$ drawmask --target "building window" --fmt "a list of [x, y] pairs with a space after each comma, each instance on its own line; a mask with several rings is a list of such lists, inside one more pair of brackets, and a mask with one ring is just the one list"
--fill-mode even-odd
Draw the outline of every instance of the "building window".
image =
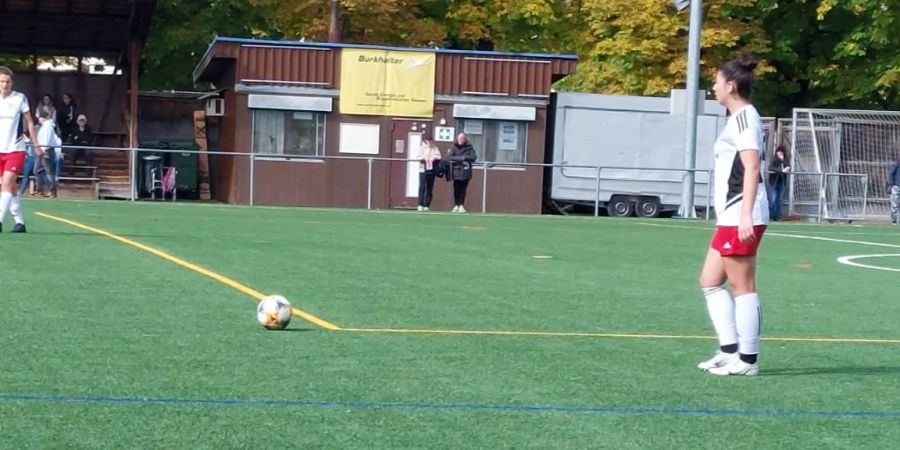
[[469, 140], [475, 148], [479, 161], [484, 161], [502, 163], [524, 163], [526, 159], [526, 141], [527, 123], [518, 121], [483, 120], [464, 119], [460, 121], [460, 130], [466, 134]]
[[253, 113], [253, 149], [256, 154], [273, 155], [324, 156], [325, 114], [320, 112], [290, 111], [255, 109]]

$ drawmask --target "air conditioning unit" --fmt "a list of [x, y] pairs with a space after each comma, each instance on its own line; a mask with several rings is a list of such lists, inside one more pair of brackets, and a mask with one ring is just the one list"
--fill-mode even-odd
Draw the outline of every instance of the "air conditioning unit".
[[224, 116], [225, 112], [225, 106], [223, 98], [210, 98], [206, 100], [206, 108], [205, 112], [206, 116], [210, 116], [215, 117], [220, 116]]

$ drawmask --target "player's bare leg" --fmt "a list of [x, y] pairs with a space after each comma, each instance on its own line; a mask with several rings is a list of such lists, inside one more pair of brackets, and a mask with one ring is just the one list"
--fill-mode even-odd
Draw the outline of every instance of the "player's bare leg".
[[710, 369], [710, 373], [718, 375], [755, 375], [759, 372], [757, 361], [759, 350], [761, 314], [759, 297], [756, 291], [756, 256], [730, 256], [723, 258], [728, 281], [734, 295], [734, 307], [735, 327], [737, 331], [739, 358], [727, 365]]
[[716, 249], [709, 248], [701, 273], [699, 282], [707, 304], [707, 309], [717, 335], [719, 343], [719, 351], [710, 359], [697, 365], [699, 369], [706, 371], [729, 364], [737, 360], [738, 342], [735, 324], [735, 308], [734, 301], [725, 286], [726, 277], [725, 260]]
[[19, 197], [16, 196], [17, 186], [17, 174], [12, 171], [4, 171], [2, 178], [2, 186], [0, 186], [0, 231], [2, 231], [2, 225], [8, 212], [12, 212], [15, 222], [12, 232], [17, 233], [21, 233], [26, 231]]

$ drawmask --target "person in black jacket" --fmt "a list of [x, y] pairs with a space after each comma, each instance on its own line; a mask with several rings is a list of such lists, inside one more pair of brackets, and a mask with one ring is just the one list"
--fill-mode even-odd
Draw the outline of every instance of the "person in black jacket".
[[[91, 127], [87, 123], [87, 118], [84, 114], [80, 114], [77, 119], [76, 126], [70, 131], [69, 144], [73, 146], [84, 146], [89, 147], [93, 145], [93, 133]], [[75, 149], [75, 154], [73, 158], [73, 162], [77, 160], [79, 156], [84, 156], [86, 165], [91, 165], [92, 159], [92, 153], [90, 149], [80, 147]]]
[[59, 135], [64, 143], [69, 143], [70, 135], [76, 125], [77, 111], [77, 106], [75, 101], [71, 95], [67, 93], [62, 96], [63, 105], [57, 110], [57, 127], [59, 131]]
[[457, 137], [456, 141], [451, 145], [446, 159], [450, 165], [449, 174], [453, 181], [454, 201], [454, 205], [453, 212], [465, 213], [466, 210], [464, 206], [467, 188], [472, 175], [472, 163], [476, 162], [477, 156], [474, 148], [464, 133], [460, 133]]
[[786, 158], [786, 148], [780, 144], [775, 151], [773, 159], [769, 166], [769, 210], [770, 220], [775, 221], [779, 219], [787, 176], [791, 170], [790, 164]]

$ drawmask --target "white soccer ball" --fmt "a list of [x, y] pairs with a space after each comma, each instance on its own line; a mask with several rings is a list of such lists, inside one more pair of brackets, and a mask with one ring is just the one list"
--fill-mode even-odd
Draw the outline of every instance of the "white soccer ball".
[[278, 295], [271, 295], [262, 299], [259, 303], [257, 309], [257, 320], [266, 328], [272, 330], [277, 330], [284, 329], [289, 323], [292, 317], [292, 307], [290, 302], [282, 296]]

